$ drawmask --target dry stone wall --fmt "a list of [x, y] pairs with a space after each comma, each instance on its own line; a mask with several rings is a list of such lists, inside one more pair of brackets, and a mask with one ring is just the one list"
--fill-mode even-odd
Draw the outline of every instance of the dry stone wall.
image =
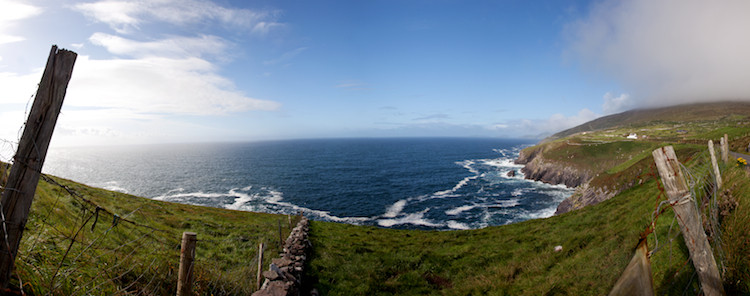
[[304, 215], [292, 231], [286, 241], [280, 258], [274, 258], [269, 266], [269, 269], [263, 272], [265, 280], [261, 288], [251, 295], [255, 296], [297, 296], [301, 294], [300, 290], [302, 282], [302, 278], [306, 259], [312, 246], [308, 239], [309, 225], [309, 221]]

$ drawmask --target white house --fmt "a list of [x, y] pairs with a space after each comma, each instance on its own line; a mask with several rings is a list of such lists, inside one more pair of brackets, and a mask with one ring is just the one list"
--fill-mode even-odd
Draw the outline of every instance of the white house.
[[630, 133], [627, 137], [627, 139], [638, 139], [638, 137], [636, 133]]

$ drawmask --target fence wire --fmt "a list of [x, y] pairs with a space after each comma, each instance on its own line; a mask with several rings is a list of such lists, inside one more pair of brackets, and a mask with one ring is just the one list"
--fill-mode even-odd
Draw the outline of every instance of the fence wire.
[[[713, 168], [709, 151], [705, 149], [689, 158], [680, 165], [691, 195], [690, 200], [669, 200], [659, 177], [656, 182], [659, 191], [649, 227], [644, 233], [653, 242], [649, 257], [653, 259], [658, 256], [666, 259], [667, 266], [679, 266], [675, 269], [670, 269], [671, 274], [665, 275], [673, 280], [682, 282], [681, 288], [682, 295], [689, 295], [701, 292], [700, 283], [697, 279], [697, 273], [692, 266], [692, 262], [684, 244], [681, 231], [677, 224], [680, 222], [681, 217], [673, 211], [672, 207], [679, 203], [690, 202], [700, 214], [698, 218], [706, 233], [717, 260], [717, 264], [720, 270], [724, 270], [724, 252], [722, 248], [721, 217], [718, 200], [721, 193], [717, 185], [717, 179]], [[650, 174], [658, 176], [653, 165]], [[724, 164], [718, 159], [720, 169], [726, 168]], [[660, 218], [668, 220], [659, 222]]]
[[[196, 228], [212, 230], [198, 233], [193, 289], [199, 295], [249, 295], [254, 291], [258, 265], [258, 243], [266, 241], [267, 251], [263, 261], [267, 264], [280, 251], [277, 242], [280, 230], [285, 239], [292, 227], [287, 227], [287, 217], [267, 215], [259, 222], [248, 223], [246, 236], [227, 231], [219, 225], [195, 225], [190, 215], [179, 216], [191, 221], [160, 221], [148, 213], [173, 211], [160, 203], [142, 199], [138, 207], [125, 209], [114, 202], [103, 202], [101, 194], [110, 194], [112, 199], [121, 198], [119, 193], [108, 193], [42, 174], [19, 248], [11, 281], [11, 287], [6, 293], [22, 295], [174, 295], [176, 290], [180, 256], [181, 231]], [[0, 140], [0, 185], [3, 191], [14, 189], [5, 187], [16, 146], [14, 142]]]

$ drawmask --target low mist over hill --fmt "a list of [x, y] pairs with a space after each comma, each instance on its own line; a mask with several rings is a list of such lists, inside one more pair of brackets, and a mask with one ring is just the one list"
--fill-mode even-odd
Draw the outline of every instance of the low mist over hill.
[[746, 115], [750, 114], [750, 102], [729, 101], [725, 102], [699, 103], [649, 109], [637, 109], [602, 117], [583, 124], [557, 133], [541, 141], [546, 142], [566, 137], [578, 133], [606, 129], [619, 126], [644, 124], [649, 122], [664, 121], [694, 121], [717, 120], [732, 115]]

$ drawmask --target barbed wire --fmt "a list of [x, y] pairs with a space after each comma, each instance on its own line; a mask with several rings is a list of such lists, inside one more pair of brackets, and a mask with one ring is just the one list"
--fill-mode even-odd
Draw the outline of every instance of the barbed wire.
[[[720, 220], [718, 214], [718, 200], [719, 192], [717, 182], [717, 177], [713, 168], [709, 151], [705, 149], [691, 155], [679, 164], [682, 171], [689, 190], [688, 198], [681, 198], [677, 200], [669, 200], [662, 185], [661, 178], [655, 176], [658, 193], [655, 199], [655, 208], [651, 216], [651, 223], [643, 233], [642, 237], [650, 236], [653, 238], [654, 246], [647, 256], [650, 258], [667, 248], [668, 266], [673, 266], [673, 262], [675, 245], [682, 234], [675, 226], [676, 222], [681, 222], [682, 218], [676, 211], [669, 211], [671, 218], [668, 226], [658, 226], [657, 222], [661, 216], [675, 205], [690, 202], [699, 214], [697, 218], [704, 229], [714, 252], [718, 256], [717, 265], [724, 267], [724, 253], [722, 249], [721, 230]], [[688, 270], [690, 271], [689, 277], [684, 284], [683, 295], [687, 295], [692, 287], [697, 283], [697, 288], [701, 289], [701, 283], [695, 281], [696, 270], [688, 267], [692, 261], [689, 254], [685, 254], [686, 258], [670, 277], [676, 280], [680, 274]], [[655, 175], [655, 169], [652, 164], [651, 172]], [[720, 169], [724, 168], [724, 164], [719, 164]], [[665, 227], [665, 229], [658, 230], [657, 227]]]
[[[167, 210], [157, 203], [144, 203], [125, 213], [100, 204], [89, 194], [85, 188], [39, 172], [41, 182], [48, 185], [37, 187], [37, 194], [42, 191], [50, 198], [41, 199], [35, 198], [26, 226], [25, 234], [21, 241], [11, 282], [16, 287], [7, 292], [23, 295], [29, 294], [40, 295], [156, 295], [175, 294], [177, 279], [177, 270], [180, 254], [180, 234], [177, 229], [155, 227], [151, 218], [142, 212], [145, 208]], [[283, 218], [278, 218], [252, 226], [267, 234], [253, 237], [231, 235], [207, 234], [198, 240], [194, 290], [207, 295], [247, 295], [257, 289], [254, 279], [258, 270], [258, 245], [261, 241], [272, 242]], [[10, 167], [14, 164], [24, 164], [22, 160], [14, 159], [17, 143], [0, 139], [0, 190], [15, 190], [4, 183]], [[231, 246], [220, 255], [215, 251], [204, 251], [200, 246]], [[280, 252], [279, 244], [271, 243], [264, 250]], [[264, 262], [269, 262], [274, 255], [264, 257]], [[284, 239], [290, 230], [284, 227]], [[7, 223], [3, 218], [1, 227], [6, 227]]]

